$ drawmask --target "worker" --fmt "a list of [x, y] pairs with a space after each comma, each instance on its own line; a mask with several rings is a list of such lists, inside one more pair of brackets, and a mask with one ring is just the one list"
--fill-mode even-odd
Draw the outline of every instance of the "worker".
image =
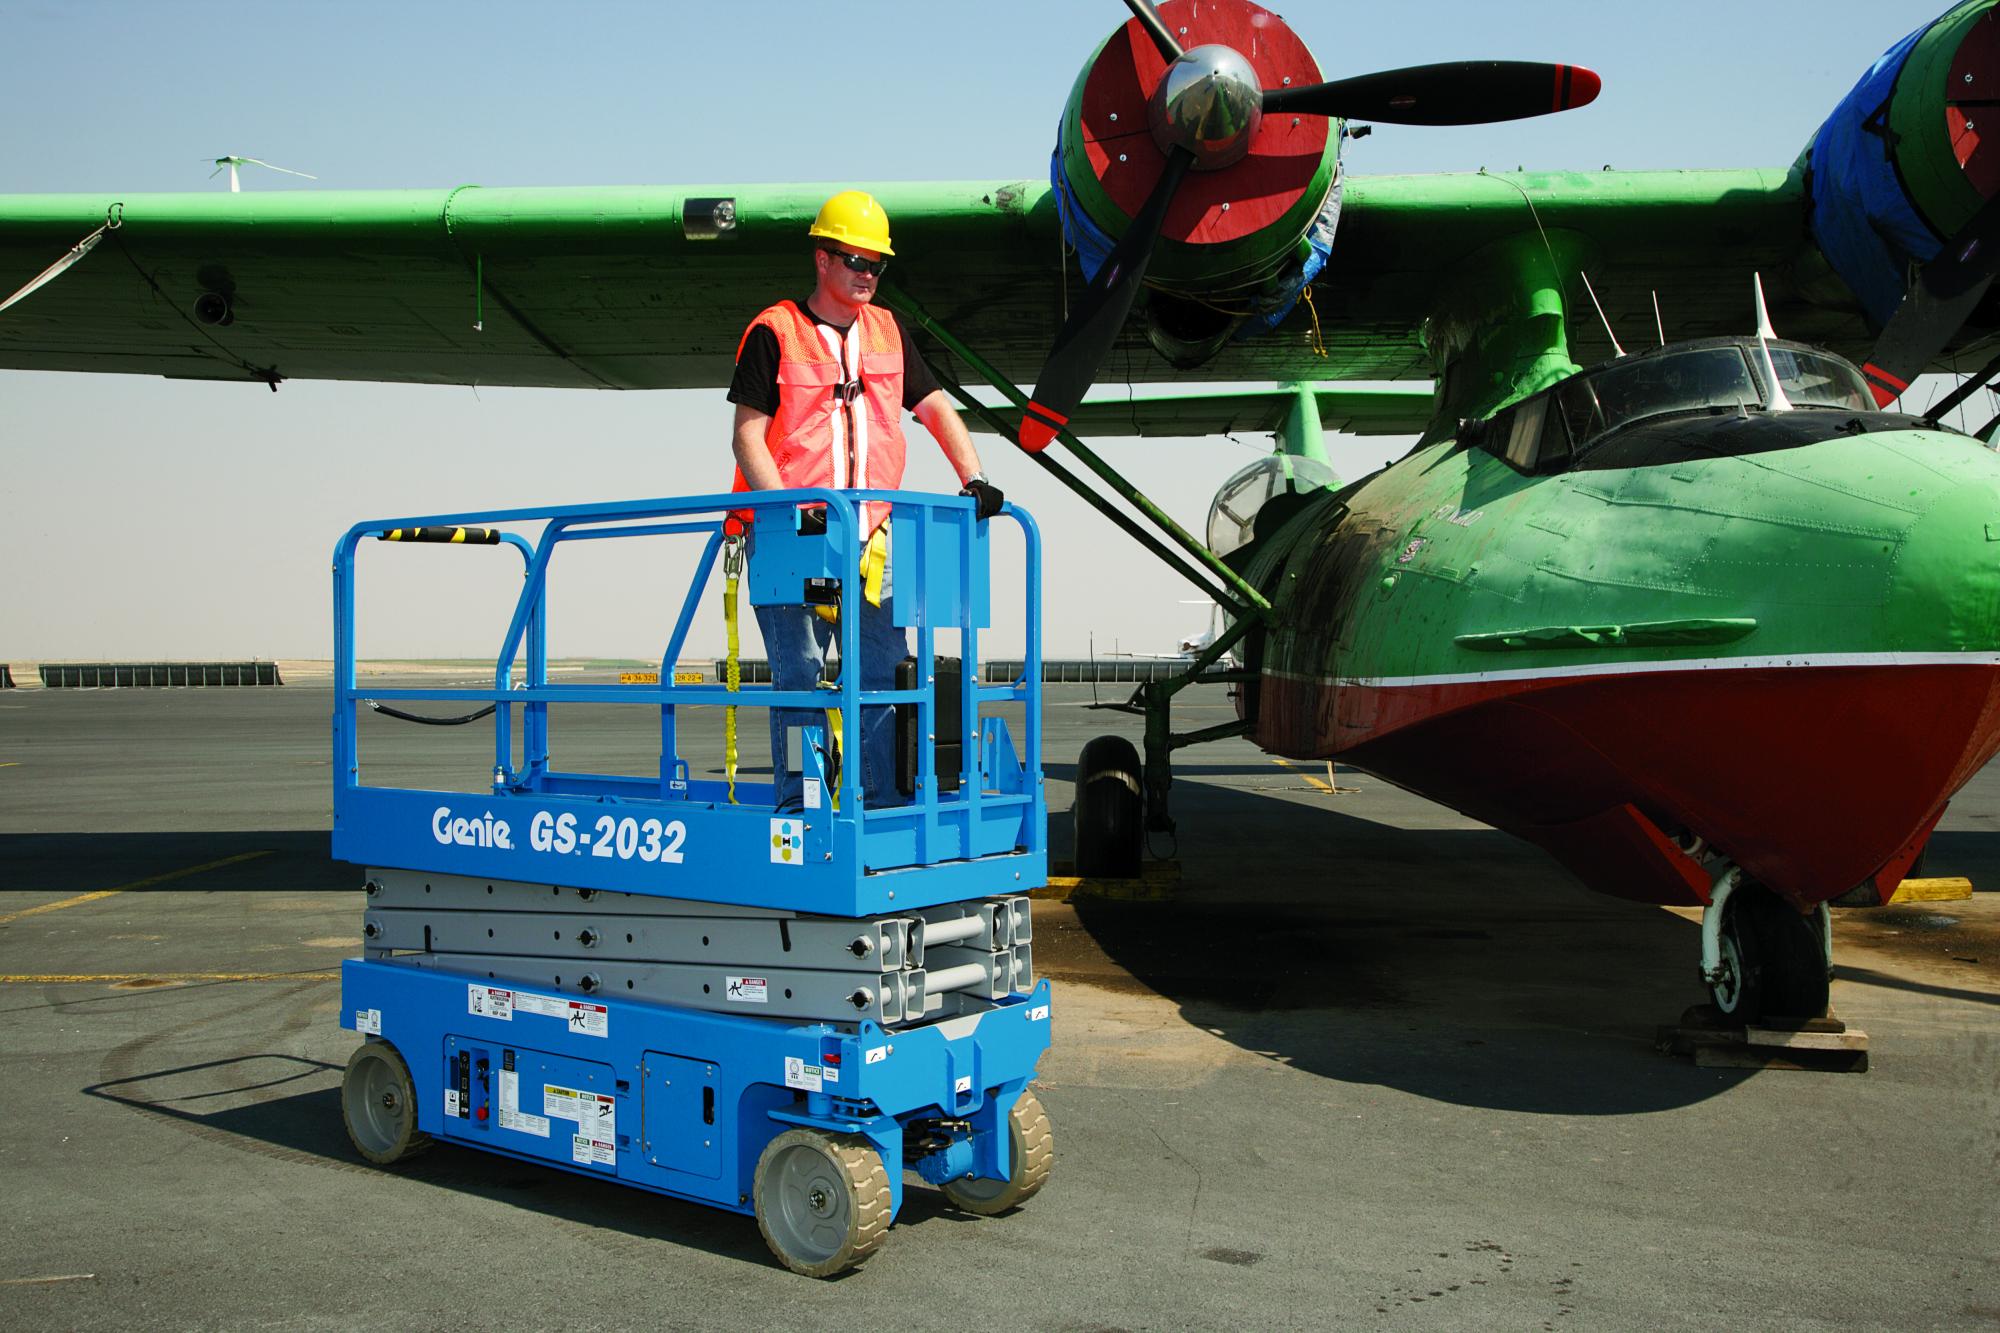
[[[887, 214], [871, 194], [849, 190], [828, 198], [809, 230], [816, 285], [805, 299], [779, 301], [756, 316], [740, 341], [728, 399], [734, 406], [735, 491], [812, 487], [892, 489], [901, 487], [905, 456], [900, 414], [907, 409], [936, 439], [982, 521], [999, 512], [1005, 497], [984, 475], [968, 430], [892, 313], [872, 304], [892, 250]], [[776, 690], [812, 690], [820, 681], [837, 625], [804, 604], [755, 607]], [[864, 596], [841, 613], [859, 615], [861, 690], [893, 689], [895, 668], [910, 653], [907, 631], [892, 624], [890, 581], [882, 570], [878, 602]], [[893, 705], [865, 707], [861, 723], [862, 800], [869, 807], [903, 803], [896, 783]], [[823, 712], [769, 709], [775, 804], [781, 811], [801, 808], [803, 783], [787, 762], [787, 728], [825, 723]], [[888, 503], [861, 505], [863, 536], [886, 561]], [[748, 556], [755, 560], [755, 523], [751, 523]]]

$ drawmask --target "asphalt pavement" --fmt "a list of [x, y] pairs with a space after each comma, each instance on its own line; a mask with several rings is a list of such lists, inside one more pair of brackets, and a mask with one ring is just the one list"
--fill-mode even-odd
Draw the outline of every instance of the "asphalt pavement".
[[[329, 861], [328, 689], [298, 675], [281, 689], [0, 692], [0, 1328], [989, 1327], [1042, 1329], [1323, 1328], [1995, 1327], [2000, 1307], [2000, 771], [1982, 773], [1948, 813], [1925, 873], [1973, 877], [1974, 900], [1839, 914], [1834, 1007], [1873, 1042], [1867, 1074], [1706, 1070], [1654, 1051], [1654, 1029], [1696, 1001], [1697, 928], [1682, 915], [1586, 893], [1537, 850], [1361, 774], [1279, 763], [1238, 741], [1187, 751], [1175, 790], [1181, 886], [1170, 901], [1037, 904], [1037, 964], [1057, 981], [1055, 1041], [1037, 1086], [1055, 1124], [1058, 1163], [1049, 1188], [1016, 1214], [973, 1219], [914, 1182], [885, 1250], [851, 1276], [818, 1284], [777, 1267], [749, 1219], [446, 1145], [398, 1170], [365, 1165], [340, 1126], [338, 1074], [356, 1039], [337, 1025], [337, 960], [358, 954], [359, 872]], [[414, 727], [370, 716], [362, 740], [367, 780], [478, 791], [492, 768], [490, 731]], [[658, 733], [616, 708], [560, 711], [554, 733], [564, 767], [649, 772]], [[1138, 733], [1135, 717], [1091, 710], [1088, 686], [1049, 691], [1051, 836], [1062, 854], [1075, 752], [1098, 732]], [[1186, 728], [1228, 717], [1220, 690], [1192, 692]], [[714, 720], [682, 727], [689, 753], [720, 757]]]

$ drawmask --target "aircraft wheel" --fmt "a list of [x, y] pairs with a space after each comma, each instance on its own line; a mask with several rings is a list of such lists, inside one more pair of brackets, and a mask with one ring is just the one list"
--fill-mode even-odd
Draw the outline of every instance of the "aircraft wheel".
[[875, 1146], [862, 1136], [826, 1133], [815, 1129], [795, 1128], [777, 1135], [760, 1155], [753, 1182], [756, 1218], [770, 1251], [790, 1270], [811, 1277], [830, 1277], [857, 1266], [883, 1246], [891, 1221], [890, 1180]]
[[1133, 878], [1139, 874], [1144, 842], [1142, 764], [1133, 743], [1120, 736], [1100, 736], [1085, 744], [1078, 761], [1073, 809], [1076, 873], [1083, 877]]
[[1716, 1008], [1733, 1021], [1751, 1023], [1768, 1016], [1808, 1018], [1825, 1014], [1829, 998], [1829, 968], [1816, 918], [1801, 914], [1768, 889], [1747, 884], [1729, 899], [1719, 939], [1725, 975], [1710, 986]]
[[341, 1103], [344, 1123], [350, 1140], [365, 1159], [380, 1165], [389, 1165], [415, 1156], [430, 1148], [433, 1139], [417, 1130], [417, 1095], [406, 1063], [394, 1046], [385, 1041], [366, 1041], [354, 1051], [348, 1062], [342, 1084]]
[[1793, 1018], [1817, 1018], [1826, 1014], [1830, 996], [1830, 970], [1817, 917], [1802, 913], [1770, 892], [1759, 892], [1752, 900], [1758, 913], [1763, 970], [1763, 1015]]
[[1026, 1088], [1018, 1095], [1009, 1117], [1011, 1175], [1004, 1181], [981, 1178], [962, 1179], [944, 1183], [941, 1188], [952, 1204], [965, 1211], [985, 1216], [997, 1215], [1025, 1203], [1045, 1185], [1053, 1168], [1053, 1136], [1049, 1119], [1037, 1096]]

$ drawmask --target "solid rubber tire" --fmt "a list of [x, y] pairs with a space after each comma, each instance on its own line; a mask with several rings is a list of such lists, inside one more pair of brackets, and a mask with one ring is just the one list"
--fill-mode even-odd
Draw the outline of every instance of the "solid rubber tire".
[[406, 1062], [394, 1046], [384, 1040], [365, 1041], [351, 1054], [342, 1080], [341, 1101], [343, 1122], [351, 1142], [363, 1157], [378, 1165], [389, 1165], [415, 1157], [430, 1147], [433, 1139], [417, 1130], [417, 1094]]
[[1078, 760], [1073, 810], [1075, 869], [1080, 877], [1132, 878], [1139, 876], [1144, 842], [1142, 767], [1136, 748], [1124, 737], [1107, 735], [1094, 738], [1083, 747]]
[[[758, 1227], [773, 1255], [790, 1270], [814, 1278], [832, 1277], [865, 1261], [883, 1246], [892, 1219], [890, 1181], [879, 1154], [867, 1138], [800, 1127], [775, 1136], [759, 1156], [752, 1187]], [[811, 1191], [824, 1192], [825, 1207], [812, 1204]]]
[[1006, 1181], [977, 1178], [948, 1181], [940, 1187], [952, 1204], [965, 1211], [990, 1217], [1022, 1205], [1047, 1183], [1053, 1168], [1053, 1132], [1045, 1110], [1034, 1092], [1023, 1088], [1009, 1114], [1010, 1174]]

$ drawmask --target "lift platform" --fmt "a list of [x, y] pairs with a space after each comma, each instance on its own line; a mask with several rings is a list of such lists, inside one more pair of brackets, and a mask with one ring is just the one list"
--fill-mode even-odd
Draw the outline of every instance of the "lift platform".
[[[989, 529], [967, 499], [900, 492], [785, 491], [358, 523], [335, 548], [334, 854], [367, 869], [362, 957], [342, 967], [342, 1024], [364, 1036], [343, 1081], [343, 1114], [358, 1151], [387, 1166], [441, 1139], [756, 1216], [772, 1252], [795, 1272], [829, 1277], [879, 1250], [902, 1201], [906, 1168], [973, 1213], [1007, 1212], [1041, 1189], [1053, 1165], [1049, 1120], [1028, 1084], [1050, 1039], [1051, 988], [1033, 973], [1031, 891], [1047, 883], [1046, 811], [1041, 770], [1040, 543], [1031, 517], [1009, 505], [1000, 517], [1020, 527], [1026, 564], [1026, 652], [1017, 680], [980, 685], [979, 633], [990, 624]], [[359, 688], [356, 679], [357, 554], [370, 539], [514, 548], [525, 569], [489, 688]], [[861, 502], [892, 505], [891, 619], [917, 640], [894, 689], [865, 689], [855, 670], [810, 690], [676, 683], [672, 669], [719, 563], [733, 597], [741, 579], [751, 605], [860, 606]], [[654, 688], [550, 682], [546, 659], [550, 564], [572, 542], [679, 536], [699, 548]], [[422, 790], [364, 782], [357, 726], [363, 704], [475, 704], [492, 717], [494, 768], [473, 790]], [[680, 750], [680, 710], [717, 707], [784, 714], [799, 743], [802, 795], [797, 808], [775, 808], [776, 783], [699, 776]], [[658, 771], [640, 776], [559, 769], [551, 756], [551, 709], [574, 703], [625, 705], [661, 738]], [[902, 801], [867, 804], [858, 757], [864, 709], [895, 707]], [[860, 662], [858, 615], [837, 614], [838, 662]], [[750, 510], [747, 573], [725, 527]], [[1017, 753], [1003, 709], [1022, 719], [1025, 747]], [[753, 754], [764, 753], [766, 727], [749, 725]], [[939, 657], [939, 635], [955, 637], [956, 658]], [[507, 529], [540, 526], [534, 541]]]

